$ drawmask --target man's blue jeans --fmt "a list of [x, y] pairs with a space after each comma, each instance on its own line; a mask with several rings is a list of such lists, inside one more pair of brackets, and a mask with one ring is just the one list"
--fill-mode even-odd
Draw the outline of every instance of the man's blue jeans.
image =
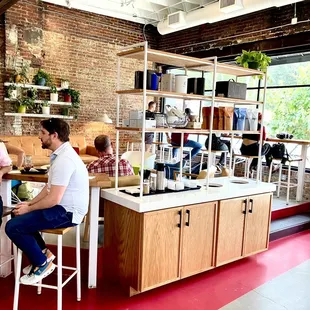
[[28, 258], [31, 264], [35, 266], [40, 266], [46, 261], [46, 257], [41, 251], [46, 248], [45, 243], [39, 232], [40, 230], [47, 229], [65, 228], [77, 225], [72, 222], [72, 213], [66, 211], [61, 205], [56, 205], [56, 206], [46, 209], [37, 210], [18, 216], [13, 217], [6, 225], [5, 230], [8, 236], [17, 247], [23, 251]]
[[[186, 147], [190, 147], [192, 148], [191, 153], [191, 159], [193, 159], [198, 153], [201, 150], [202, 146], [200, 143], [192, 140], [187, 140], [187, 142], [182, 146]], [[176, 157], [178, 149], [173, 148], [173, 154], [172, 152], [173, 158]], [[184, 160], [188, 160], [189, 158], [189, 153], [184, 159]], [[174, 146], [179, 146], [179, 145], [173, 142], [171, 144]]]

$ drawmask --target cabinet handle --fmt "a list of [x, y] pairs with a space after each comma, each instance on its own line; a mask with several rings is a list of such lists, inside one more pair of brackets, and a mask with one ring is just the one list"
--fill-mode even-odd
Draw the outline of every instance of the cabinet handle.
[[249, 213], [253, 213], [253, 201], [254, 203], [253, 199], [250, 199], [250, 204]]
[[243, 211], [241, 212], [244, 214], [246, 214], [247, 208], [247, 200], [246, 198], [243, 202], [245, 205], [245, 207]]
[[190, 210], [186, 210], [186, 212], [188, 215], [188, 219], [185, 225], [188, 226], [190, 226]]
[[178, 211], [178, 215], [180, 216], [180, 220], [178, 224], [177, 223], [177, 227], [181, 228], [179, 227], [181, 227], [182, 217], [182, 211]]

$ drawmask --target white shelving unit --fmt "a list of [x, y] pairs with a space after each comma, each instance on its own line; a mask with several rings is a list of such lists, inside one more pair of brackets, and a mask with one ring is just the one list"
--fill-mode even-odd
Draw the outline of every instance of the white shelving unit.
[[[14, 85], [19, 88], [32, 88], [40, 90], [50, 90], [50, 87], [48, 86], [42, 86], [31, 84], [15, 83], [10, 82], [6, 82], [5, 81], [4, 86], [9, 86]], [[64, 90], [64, 88], [58, 87], [57, 90], [58, 91]]]
[[[50, 105], [55, 105], [66, 106], [70, 106], [73, 105], [69, 102], [52, 101], [47, 101]], [[4, 102], [5, 101], [13, 102], [17, 100], [16, 99], [12, 99], [12, 100], [8, 98], [4, 98]], [[34, 100], [35, 103], [42, 103], [46, 101], [43, 100]]]
[[50, 118], [52, 117], [66, 119], [73, 119], [73, 116], [57, 115], [47, 114], [43, 114], [25, 113], [4, 113], [5, 116], [23, 117], [40, 118]]
[[[261, 133], [260, 138], [259, 154], [261, 155], [263, 123], [263, 117], [261, 124], [261, 131], [212, 130], [180, 128], [145, 128], [145, 122], [142, 128], [136, 128], [120, 127], [119, 113], [120, 109], [120, 96], [127, 95], [139, 95], [143, 96], [143, 119], [145, 120], [145, 112], [147, 108], [147, 96], [192, 100], [211, 101], [211, 111], [209, 128], [213, 128], [214, 106], [247, 106], [251, 105], [260, 106], [264, 117], [264, 105], [266, 97], [266, 75], [260, 71], [241, 67], [234, 65], [223, 64], [217, 62], [217, 57], [213, 57], [206, 59], [202, 59], [160, 51], [149, 49], [147, 42], [141, 43], [122, 48], [118, 54], [117, 71], [117, 106], [116, 129], [116, 175], [115, 186], [118, 187], [118, 169], [119, 147], [119, 135], [120, 131], [127, 131], [140, 132], [142, 135], [142, 150], [145, 150], [145, 132], [172, 132], [181, 133], [181, 155], [183, 152], [183, 143], [184, 133], [200, 134], [212, 136], [212, 133], [225, 133], [230, 134], [233, 140], [235, 134], [247, 133], [256, 134]], [[149, 62], [154, 62], [163, 65], [167, 65], [188, 70], [204, 71], [213, 73], [213, 79], [212, 96], [207, 96], [161, 91], [150, 90], [146, 89], [147, 77], [147, 71]], [[236, 76], [236, 78], [244, 76], [265, 76], [264, 91], [263, 101], [257, 101], [218, 97], [215, 96], [216, 78], [217, 73], [222, 73]], [[121, 69], [121, 58], [129, 58], [144, 61], [143, 89], [120, 89]], [[143, 197], [143, 174], [141, 174], [140, 183], [140, 197]], [[144, 167], [144, 152], [142, 152], [141, 161], [141, 171]], [[209, 139], [208, 149], [208, 153], [211, 154], [211, 139]], [[231, 147], [230, 161], [229, 166], [232, 167], [232, 149]], [[181, 156], [180, 169], [180, 173], [182, 176], [182, 158]], [[206, 186], [207, 190], [209, 187], [209, 177], [207, 177]], [[261, 171], [257, 172], [257, 181], [259, 180]], [[208, 157], [208, 171], [210, 168], [210, 157]], [[258, 167], [261, 167], [261, 157], [259, 157]]]

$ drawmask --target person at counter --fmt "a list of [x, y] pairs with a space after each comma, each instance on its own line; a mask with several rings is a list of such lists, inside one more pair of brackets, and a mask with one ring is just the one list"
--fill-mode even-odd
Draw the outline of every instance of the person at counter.
[[81, 223], [88, 210], [89, 190], [89, 180], [87, 170], [82, 160], [69, 143], [69, 138], [70, 130], [69, 126], [64, 120], [55, 118], [45, 120], [41, 121], [41, 129], [39, 135], [43, 149], [48, 149], [52, 151], [48, 178], [48, 182], [42, 190], [35, 198], [30, 201], [17, 204], [13, 211], [12, 219], [7, 222], [5, 229], [7, 235], [12, 241], [28, 258], [31, 264], [23, 269], [24, 276], [20, 277], [20, 282], [24, 284], [33, 284], [38, 282], [53, 272], [55, 266], [52, 261], [55, 257], [47, 248], [43, 239], [39, 231], [46, 229], [64, 228], [75, 226]]
[[[244, 155], [254, 156], [258, 156], [259, 150], [260, 134], [243, 134], [242, 137], [242, 145], [240, 149], [241, 154]], [[262, 139], [263, 143], [261, 153], [261, 155], [266, 157], [266, 162], [267, 166], [270, 166], [271, 160], [272, 159], [271, 152], [271, 148], [269, 144], [264, 142], [266, 139], [266, 133], [264, 125], [263, 127], [262, 133], [263, 135]], [[257, 168], [258, 159], [254, 158], [251, 163], [250, 166], [250, 172], [252, 173], [254, 169], [255, 171]], [[260, 112], [258, 115], [258, 126], [257, 130], [260, 131], [261, 129], [261, 125], [262, 115]]]
[[[145, 150], [146, 152], [150, 152], [151, 150], [152, 144], [154, 140], [154, 133], [152, 132], [146, 132], [145, 135]], [[155, 119], [155, 117], [154, 113], [156, 109], [156, 104], [154, 101], [150, 101], [148, 104], [148, 110], [146, 110], [146, 119]]]
[[[96, 149], [98, 153], [99, 157], [98, 159], [87, 165], [87, 169], [89, 173], [105, 173], [111, 177], [115, 177], [116, 164], [116, 160], [113, 151], [112, 144], [108, 135], [100, 135], [95, 138], [94, 143]], [[118, 164], [118, 176], [125, 176], [134, 175], [133, 169], [130, 163], [126, 159], [121, 159]]]

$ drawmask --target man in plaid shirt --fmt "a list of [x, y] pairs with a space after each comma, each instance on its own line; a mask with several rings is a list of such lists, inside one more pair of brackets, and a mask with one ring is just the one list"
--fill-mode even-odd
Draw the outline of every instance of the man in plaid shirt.
[[[116, 160], [113, 154], [113, 150], [112, 145], [110, 139], [107, 135], [100, 135], [95, 138], [94, 144], [97, 151], [99, 155], [99, 159], [98, 159], [87, 165], [88, 173], [105, 173], [110, 176], [114, 178], [115, 174]], [[128, 160], [120, 159], [118, 165], [118, 176], [125, 176], [134, 175], [133, 169]]]

